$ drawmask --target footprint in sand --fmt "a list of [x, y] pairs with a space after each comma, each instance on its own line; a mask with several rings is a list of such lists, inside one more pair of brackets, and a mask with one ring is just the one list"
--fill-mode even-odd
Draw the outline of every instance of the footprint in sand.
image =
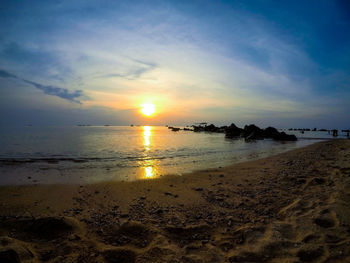
[[330, 228], [335, 226], [338, 225], [338, 220], [334, 211], [330, 211], [329, 209], [326, 209], [322, 211], [318, 217], [314, 219], [314, 223], [323, 228]]
[[324, 249], [322, 246], [318, 246], [320, 247], [312, 248], [302, 249], [298, 251], [297, 255], [303, 263], [304, 262], [310, 262], [315, 261], [324, 255]]
[[34, 254], [23, 244], [19, 241], [15, 239], [7, 237], [0, 237], [0, 262], [18, 263], [27, 260], [31, 262], [34, 258]]
[[107, 263], [134, 263], [136, 259], [136, 254], [134, 251], [125, 249], [109, 249], [111, 250], [106, 250], [103, 252], [102, 253], [103, 257]]
[[142, 224], [135, 222], [130, 221], [126, 223], [119, 227], [109, 227], [101, 234], [104, 238], [104, 242], [111, 245], [118, 246], [131, 245], [136, 247], [143, 248], [147, 247], [152, 241], [155, 235], [155, 233], [148, 228]]
[[181, 247], [196, 241], [209, 241], [211, 237], [211, 233], [212, 231], [210, 227], [206, 225], [202, 225], [200, 226], [178, 227], [169, 227], [165, 228], [166, 234], [166, 236], [175, 242]]
[[76, 223], [72, 220], [65, 218], [48, 217], [46, 218], [33, 219], [13, 220], [9, 220], [1, 223], [0, 228], [4, 231], [11, 231], [11, 235], [15, 238], [20, 240], [29, 241], [37, 239], [38, 240], [51, 240], [66, 237], [70, 234], [74, 232], [77, 227]]

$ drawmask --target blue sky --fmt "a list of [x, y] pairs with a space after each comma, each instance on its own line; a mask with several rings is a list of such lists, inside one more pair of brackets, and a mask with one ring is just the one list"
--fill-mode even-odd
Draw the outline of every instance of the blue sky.
[[[38, 124], [43, 125], [67, 125], [80, 123], [103, 124], [191, 124], [202, 120], [224, 125], [233, 122], [238, 124], [253, 123], [263, 126], [290, 127], [349, 128], [350, 70], [350, 5], [348, 1], [127, 1], [0, 1], [0, 125]], [[154, 103], [158, 113], [152, 118], [144, 118], [138, 109], [142, 103]]]

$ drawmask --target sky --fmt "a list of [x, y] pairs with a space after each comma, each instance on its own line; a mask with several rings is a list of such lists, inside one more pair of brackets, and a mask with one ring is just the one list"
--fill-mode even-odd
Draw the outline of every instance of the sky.
[[[274, 126], [279, 128], [300, 127], [337, 128], [350, 128], [350, 4], [347, 0], [271, 1], [263, 0], [241, 1], [132, 1], [79, 0], [71, 1], [25, 1], [1, 0], [0, 8], [0, 125], [69, 125], [84, 124], [101, 125], [105, 124], [120, 125], [140, 124], [155, 125], [185, 125], [200, 122], [207, 122], [219, 125], [234, 123], [241, 126], [252, 123], [265, 127]], [[157, 112], [149, 118], [139, 112], [143, 103], [153, 103]]]

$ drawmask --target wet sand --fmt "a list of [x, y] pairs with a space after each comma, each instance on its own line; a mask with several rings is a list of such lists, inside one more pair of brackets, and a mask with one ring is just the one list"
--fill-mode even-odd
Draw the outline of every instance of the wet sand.
[[52, 185], [0, 186], [0, 262], [192, 262], [350, 262], [350, 140], [331, 140], [263, 159], [238, 164], [224, 168], [200, 171], [182, 176], [168, 176], [160, 179], [131, 182], [112, 182], [89, 185]]

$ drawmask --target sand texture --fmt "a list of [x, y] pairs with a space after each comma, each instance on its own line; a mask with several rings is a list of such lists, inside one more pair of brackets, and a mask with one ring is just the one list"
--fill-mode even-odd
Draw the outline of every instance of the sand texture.
[[168, 176], [160, 179], [131, 182], [112, 182], [90, 185], [52, 185], [0, 186], [0, 262], [175, 262], [350, 262], [350, 140], [334, 140], [316, 144], [264, 159], [238, 164], [228, 167], [196, 172], [182, 176]]

